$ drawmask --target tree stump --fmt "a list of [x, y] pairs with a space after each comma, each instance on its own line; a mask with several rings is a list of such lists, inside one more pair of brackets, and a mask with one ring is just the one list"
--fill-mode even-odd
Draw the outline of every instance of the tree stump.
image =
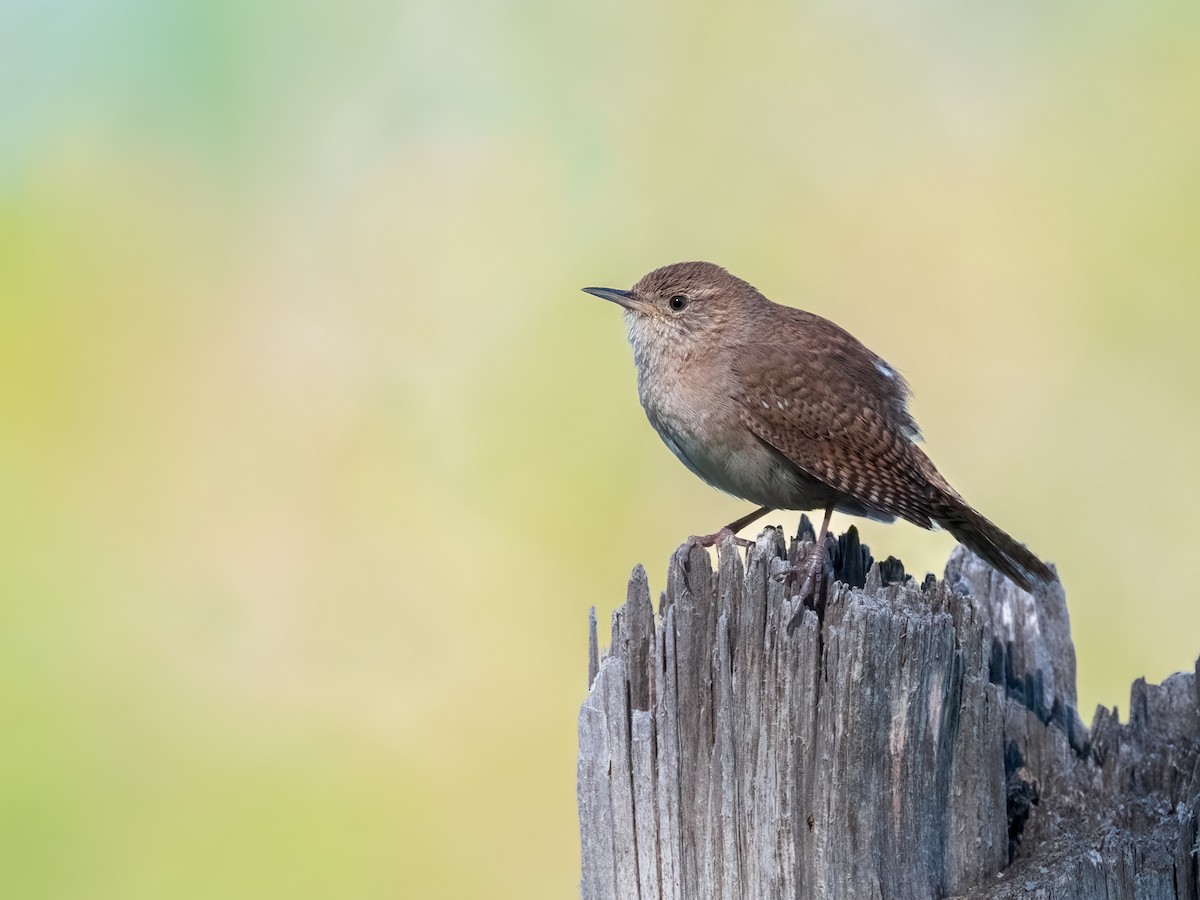
[[[579, 717], [578, 791], [584, 900], [690, 900], [766, 898], [1102, 898], [1198, 898], [1197, 821], [1200, 810], [1200, 692], [1197, 673], [1176, 674], [1160, 685], [1133, 684], [1129, 722], [1101, 706], [1088, 730], [1076, 714], [1075, 661], [1064, 594], [1057, 583], [1034, 596], [1022, 591], [960, 545], [940, 580], [913, 581], [894, 559], [875, 565], [852, 527], [832, 553], [836, 581], [816, 608], [797, 607], [779, 574], [788, 566], [782, 533], [768, 528], [742, 558], [732, 541], [720, 544], [715, 574], [704, 549], [684, 545], [674, 554], [656, 618], [642, 567], [633, 571], [625, 605], [613, 615], [611, 646], [601, 660], [592, 613], [588, 695]], [[792, 560], [804, 550], [793, 541]]]

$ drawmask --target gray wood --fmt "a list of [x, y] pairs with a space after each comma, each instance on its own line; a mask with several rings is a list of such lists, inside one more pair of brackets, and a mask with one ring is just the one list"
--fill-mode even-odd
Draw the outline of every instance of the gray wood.
[[1128, 722], [1100, 707], [1089, 730], [1076, 714], [1075, 660], [1065, 599], [1059, 584], [1028, 595], [959, 546], [940, 581], [884, 583], [883, 573], [903, 572], [898, 563], [875, 566], [851, 534], [839, 545], [841, 577], [865, 580], [861, 588], [835, 583], [818, 609], [797, 609], [781, 577], [788, 559], [780, 532], [768, 528], [742, 557], [732, 542], [721, 543], [715, 573], [704, 549], [683, 546], [673, 555], [656, 617], [644, 570], [634, 569], [625, 605], [613, 615], [611, 646], [599, 659], [592, 614], [589, 693], [579, 716], [578, 788], [584, 900], [707, 900], [711, 898], [1048, 898], [1198, 898], [1197, 823], [1200, 813], [1200, 667], [1156, 685], [1134, 683]]

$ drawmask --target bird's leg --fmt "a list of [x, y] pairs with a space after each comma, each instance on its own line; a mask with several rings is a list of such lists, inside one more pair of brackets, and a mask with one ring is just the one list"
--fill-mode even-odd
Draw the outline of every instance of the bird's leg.
[[802, 604], [806, 604], [810, 596], [815, 600], [821, 574], [826, 558], [826, 540], [834, 504], [829, 502], [826, 507], [822, 525], [814, 543], [805, 556], [798, 564], [789, 567], [785, 572], [781, 573], [784, 577], [799, 576], [801, 580], [798, 594]]
[[774, 510], [773, 508], [764, 506], [759, 508], [731, 523], [721, 530], [727, 530], [731, 532], [736, 533]]
[[689, 537], [688, 543], [708, 547], [714, 546], [719, 539], [727, 533], [734, 537], [734, 541], [740, 546], [747, 547], [753, 546], [753, 541], [736, 537], [737, 532], [766, 515], [774, 509], [771, 507], [762, 507], [725, 526], [715, 533], [709, 535]]

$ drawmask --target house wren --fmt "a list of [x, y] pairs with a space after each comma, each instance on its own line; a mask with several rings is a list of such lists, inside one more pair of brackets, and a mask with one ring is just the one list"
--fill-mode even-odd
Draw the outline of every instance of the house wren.
[[[708, 262], [686, 262], [662, 267], [644, 276], [631, 290], [588, 287], [584, 291], [622, 306], [637, 369], [640, 400], [650, 421], [668, 447], [694, 473], [713, 486], [759, 505], [758, 509], [725, 527], [734, 533], [774, 509], [826, 511], [820, 535], [803, 567], [810, 583], [825, 555], [824, 540], [833, 510], [887, 522], [899, 517], [928, 530], [939, 525], [1025, 590], [1056, 579], [1050, 567], [970, 506], [944, 479], [918, 445], [920, 434], [906, 406], [910, 388], [898, 372], [842, 328], [815, 314], [773, 303], [747, 282]], [[697, 540], [712, 545], [721, 532]]]

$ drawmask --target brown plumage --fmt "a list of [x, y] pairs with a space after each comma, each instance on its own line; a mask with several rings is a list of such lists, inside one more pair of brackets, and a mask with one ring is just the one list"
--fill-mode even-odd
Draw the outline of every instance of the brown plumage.
[[970, 507], [938, 472], [918, 444], [919, 432], [907, 408], [909, 387], [899, 373], [838, 325], [812, 313], [772, 303], [751, 285], [712, 263], [690, 262], [665, 266], [646, 275], [629, 292], [599, 287], [584, 290], [623, 305], [638, 372], [639, 394], [650, 421], [671, 450], [695, 473], [716, 487], [759, 504], [762, 509], [733, 524], [742, 527], [773, 508], [836, 510], [886, 521], [899, 517], [926, 529], [940, 525], [1024, 589], [1055, 579], [1052, 570], [1023, 546]]

